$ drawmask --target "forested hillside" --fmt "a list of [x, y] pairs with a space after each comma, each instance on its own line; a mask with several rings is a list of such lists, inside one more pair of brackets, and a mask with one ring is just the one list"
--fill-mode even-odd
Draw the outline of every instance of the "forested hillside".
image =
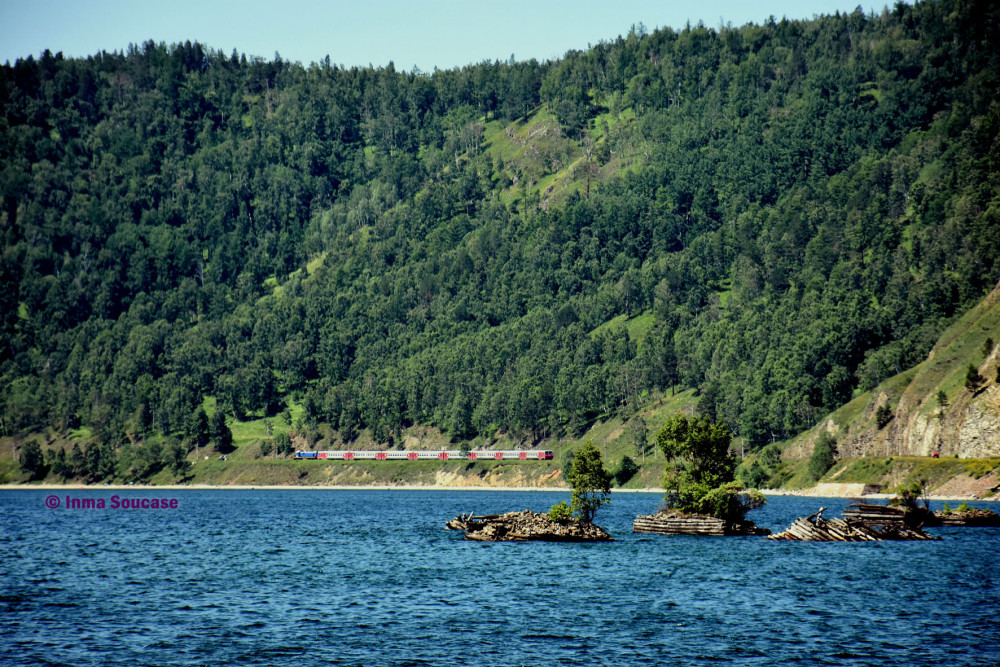
[[199, 44], [147, 44], [78, 60], [47, 52], [0, 67], [0, 214], [3, 235], [0, 378], [3, 435], [76, 430], [98, 447], [153, 439], [186, 449], [207, 438], [206, 404], [233, 421], [302, 408], [300, 429], [312, 439], [351, 442], [362, 432], [384, 446], [400, 446], [403, 428], [435, 426], [458, 441], [504, 433], [528, 440], [575, 432], [608, 414], [628, 415], [642, 398], [675, 387], [699, 390], [699, 410], [723, 421], [752, 448], [799, 433], [845, 402], [925, 358], [940, 333], [1000, 280], [1000, 7], [992, 1], [942, 0], [884, 10], [731, 28], [642, 29], [552, 62], [497, 62], [429, 73], [268, 60], [218, 52]]

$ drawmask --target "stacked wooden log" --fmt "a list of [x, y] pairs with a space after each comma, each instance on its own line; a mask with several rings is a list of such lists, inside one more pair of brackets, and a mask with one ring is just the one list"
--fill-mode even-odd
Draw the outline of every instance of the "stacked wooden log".
[[745, 522], [738, 524], [728, 524], [722, 519], [709, 516], [684, 514], [676, 511], [664, 511], [653, 515], [637, 516], [633, 524], [633, 531], [637, 533], [650, 533], [670, 535], [708, 535], [715, 536], [738, 535], [768, 535], [770, 531], [758, 528], [751, 522]]
[[941, 539], [929, 535], [918, 528], [909, 527], [902, 520], [886, 521], [879, 523], [872, 523], [864, 519], [857, 518], [841, 519], [824, 519], [821, 514], [827, 509], [823, 507], [815, 514], [805, 518], [798, 519], [786, 530], [771, 536], [767, 539], [799, 541], [841, 541], [846, 542], [896, 540], [928, 540]]
[[522, 512], [514, 512], [498, 515], [475, 516], [471, 514], [467, 516], [463, 514], [446, 523], [446, 528], [466, 531], [465, 539], [479, 541], [549, 541], [572, 542], [593, 542], [612, 541], [613, 537], [593, 523], [572, 519], [553, 522], [546, 513], [534, 513], [527, 509]]
[[725, 522], [719, 518], [696, 515], [686, 515], [666, 513], [659, 513], [652, 515], [636, 517], [633, 524], [633, 531], [639, 533], [651, 533], [673, 535], [683, 534], [725, 536]]
[[843, 513], [845, 518], [857, 519], [862, 520], [870, 524], [881, 525], [886, 525], [903, 521], [905, 516], [905, 511], [901, 508], [875, 504], [855, 503], [848, 506]]

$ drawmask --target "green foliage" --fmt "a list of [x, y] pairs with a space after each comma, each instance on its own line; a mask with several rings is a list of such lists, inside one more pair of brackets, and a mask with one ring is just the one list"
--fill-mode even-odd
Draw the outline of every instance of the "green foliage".
[[633, 445], [636, 456], [643, 456], [650, 448], [647, 423], [641, 416], [635, 416], [626, 423], [626, 432], [629, 439]]
[[780, 488], [792, 475], [781, 458], [781, 448], [777, 445], [772, 443], [763, 448], [756, 458], [744, 459], [736, 469], [736, 479], [749, 488]]
[[900, 485], [895, 491], [894, 496], [889, 503], [891, 505], [900, 506], [908, 511], [914, 511], [919, 509], [919, 501], [923, 499], [925, 509], [929, 507], [929, 501], [926, 496], [926, 480], [922, 479], [916, 479], [907, 484]]
[[884, 402], [876, 411], [876, 422], [879, 429], [883, 428], [893, 419], [893, 412], [888, 402]]
[[760, 452], [760, 460], [763, 465], [770, 469], [775, 469], [781, 462], [781, 450], [776, 444], [769, 444]]
[[272, 452], [274, 448], [274, 444], [273, 440], [264, 440], [260, 442], [259, 449], [261, 457], [267, 457]]
[[[87, 447], [85, 453], [85, 469], [80, 471], [81, 475], [91, 482], [101, 481], [110, 478], [115, 474], [116, 463], [116, 456], [114, 450], [106, 443], [91, 442]], [[176, 457], [179, 456], [182, 460], [186, 451], [175, 441], [171, 441], [173, 448], [165, 450]], [[155, 469], [162, 467], [158, 462], [154, 462], [151, 467]], [[162, 465], [167, 465], [168, 461], [164, 461]]]
[[221, 410], [217, 410], [211, 418], [210, 431], [211, 440], [214, 441], [216, 450], [221, 454], [229, 454], [233, 449], [233, 436], [232, 431], [227, 424], [225, 415]]
[[809, 460], [808, 467], [809, 474], [814, 480], [818, 480], [833, 466], [836, 455], [836, 439], [827, 431], [823, 431], [818, 437]]
[[987, 381], [979, 372], [975, 365], [969, 364], [965, 378], [965, 386], [967, 390], [974, 393], [978, 391], [982, 385]]
[[21, 472], [28, 475], [29, 480], [33, 480], [42, 478], [46, 471], [43, 454], [39, 445], [36, 441], [32, 440], [24, 444], [18, 456], [18, 461]]
[[277, 449], [277, 453], [280, 455], [287, 455], [293, 453], [294, 447], [288, 434], [286, 433], [279, 433], [275, 439], [275, 445]]
[[192, 439], [197, 447], [204, 447], [211, 441], [212, 435], [208, 418], [203, 406], [199, 406], [197, 410], [193, 413], [189, 430]]
[[713, 422], [706, 417], [690, 418], [682, 414], [671, 416], [656, 435], [657, 444], [666, 458], [674, 463], [673, 467], [668, 467], [665, 488], [674, 488], [689, 483], [710, 488], [718, 487], [734, 480], [736, 462], [729, 452], [731, 434], [723, 422]]
[[51, 471], [65, 481], [66, 478], [70, 476], [71, 472], [69, 469], [65, 450], [61, 448], [55, 451], [51, 465]]
[[1000, 459], [996, 458], [978, 459], [967, 461], [964, 465], [965, 472], [974, 478], [979, 479], [992, 471], [1000, 467]]
[[562, 522], [567, 521], [572, 518], [572, 509], [565, 501], [561, 501], [551, 507], [548, 514], [550, 520], [554, 522]]
[[774, 473], [763, 465], [760, 460], [754, 460], [747, 465], [741, 463], [737, 468], [735, 474], [737, 479], [745, 486], [749, 488], [764, 488]]
[[[720, 518], [730, 523], [742, 522], [747, 512], [765, 503], [764, 495], [735, 481], [736, 465], [728, 450], [731, 438], [728, 429], [720, 422], [712, 422], [706, 417], [691, 419], [679, 413], [670, 418], [657, 434], [657, 443], [668, 460], [664, 478], [667, 505], [688, 513], [703, 514]], [[753, 476], [753, 471], [746, 472]]]
[[68, 468], [70, 476], [75, 477], [86, 477], [89, 473], [87, 466], [87, 461], [79, 444], [74, 442], [68, 462]]
[[638, 465], [626, 454], [621, 460], [616, 468], [611, 474], [615, 482], [619, 486], [624, 486], [640, 469]]
[[612, 477], [604, 468], [600, 452], [590, 440], [574, 452], [569, 475], [571, 494], [571, 507], [581, 520], [590, 522], [599, 508], [610, 501], [610, 486]]
[[757, 489], [749, 489], [738, 482], [733, 481], [712, 489], [702, 496], [697, 507], [691, 511], [697, 513], [720, 518], [730, 524], [737, 524], [745, 520], [746, 513], [762, 506], [766, 503], [766, 498]]
[[189, 466], [189, 462], [186, 460], [187, 450], [177, 441], [172, 439], [163, 450], [163, 460], [164, 466], [169, 468], [174, 475], [181, 476], [185, 473]]
[[844, 483], [879, 483], [894, 470], [894, 460], [889, 457], [883, 458], [863, 457], [849, 461], [845, 467], [838, 472], [837, 480]]

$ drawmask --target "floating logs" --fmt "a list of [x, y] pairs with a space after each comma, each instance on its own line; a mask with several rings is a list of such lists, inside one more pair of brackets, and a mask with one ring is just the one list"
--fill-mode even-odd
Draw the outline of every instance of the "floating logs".
[[736, 524], [730, 524], [722, 519], [710, 516], [685, 514], [677, 511], [666, 511], [651, 515], [641, 515], [636, 517], [633, 524], [633, 532], [640, 533], [650, 533], [670, 535], [699, 535], [722, 536], [745, 535], [770, 535], [769, 530], [756, 527], [752, 522], [743, 522]]
[[823, 507], [816, 513], [808, 517], [798, 519], [786, 530], [768, 537], [773, 540], [810, 541], [841, 541], [846, 542], [896, 540], [934, 540], [939, 538], [928, 535], [920, 529], [908, 526], [900, 519], [889, 521], [870, 522], [863, 518], [831, 519], [822, 519], [822, 514], [827, 508]]
[[612, 537], [600, 527], [588, 522], [573, 519], [554, 521], [545, 513], [535, 513], [529, 510], [496, 515], [474, 516], [473, 512], [467, 516], [462, 514], [446, 523], [446, 529], [467, 531], [464, 539], [478, 541], [546, 541], [569, 542], [598, 542], [613, 541]]

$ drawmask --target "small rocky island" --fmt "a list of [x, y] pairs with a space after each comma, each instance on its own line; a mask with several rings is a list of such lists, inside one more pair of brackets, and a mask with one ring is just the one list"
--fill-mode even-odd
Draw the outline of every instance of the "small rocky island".
[[479, 541], [544, 541], [567, 542], [605, 542], [614, 540], [605, 530], [590, 522], [571, 518], [567, 519], [553, 520], [545, 513], [536, 513], [529, 510], [476, 517], [472, 515], [461, 515], [446, 523], [446, 529], [466, 531], [465, 539]]
[[990, 510], [964, 506], [954, 510], [938, 510], [934, 512], [934, 518], [930, 520], [927, 525], [936, 526], [988, 527], [1000, 527], [1000, 515]]
[[612, 536], [591, 521], [599, 508], [609, 502], [611, 476], [604, 468], [599, 450], [589, 441], [574, 453], [567, 475], [571, 490], [571, 505], [563, 501], [552, 507], [548, 513], [536, 513], [529, 510], [483, 516], [461, 515], [446, 523], [446, 529], [466, 531], [465, 539], [479, 541], [543, 541], [566, 542], [612, 542]]

